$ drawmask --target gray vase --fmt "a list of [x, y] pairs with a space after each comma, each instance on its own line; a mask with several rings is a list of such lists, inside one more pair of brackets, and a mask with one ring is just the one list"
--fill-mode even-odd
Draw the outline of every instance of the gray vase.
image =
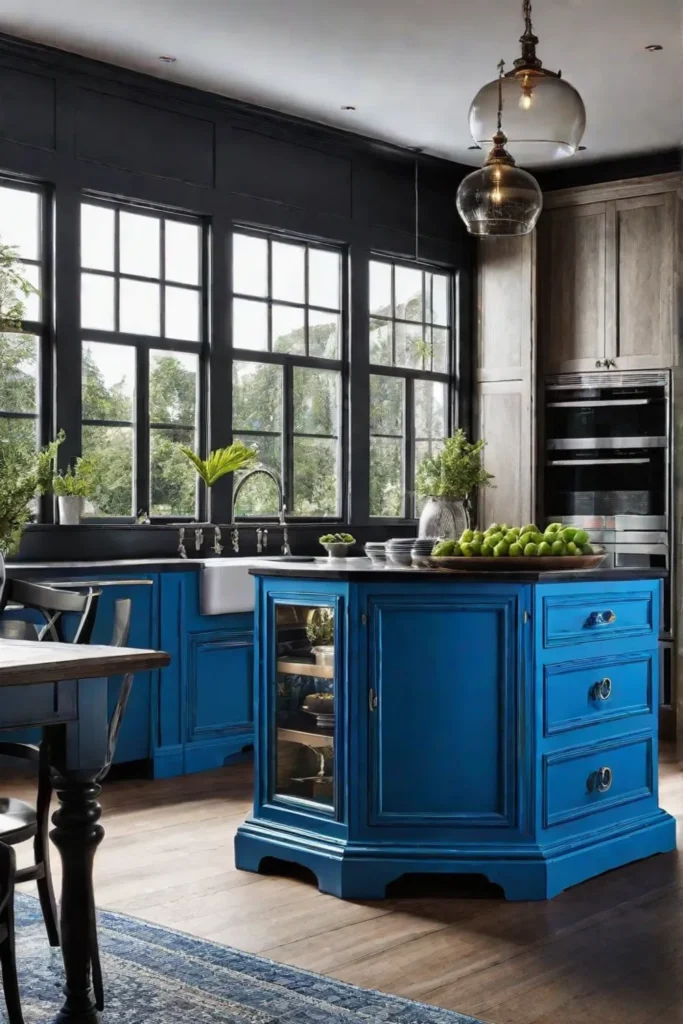
[[70, 495], [58, 496], [59, 519], [60, 525], [79, 525], [84, 505], [84, 498], [80, 496]]
[[470, 528], [470, 519], [469, 502], [465, 499], [452, 499], [441, 497], [428, 497], [420, 516], [418, 536], [422, 538], [441, 539], [458, 539], [464, 530]]

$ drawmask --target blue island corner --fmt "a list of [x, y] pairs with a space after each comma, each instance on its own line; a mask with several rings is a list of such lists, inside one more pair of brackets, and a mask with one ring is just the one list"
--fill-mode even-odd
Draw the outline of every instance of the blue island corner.
[[236, 833], [236, 867], [257, 872], [271, 858], [302, 864], [316, 875], [320, 890], [344, 898], [382, 898], [389, 883], [406, 873], [465, 873], [485, 876], [513, 900], [545, 899], [602, 872], [675, 848], [675, 820], [659, 808], [657, 785], [660, 582], [658, 571], [535, 572], [480, 574], [367, 568], [366, 562], [345, 568], [272, 565], [251, 569], [256, 578], [255, 643], [255, 789], [253, 813]]

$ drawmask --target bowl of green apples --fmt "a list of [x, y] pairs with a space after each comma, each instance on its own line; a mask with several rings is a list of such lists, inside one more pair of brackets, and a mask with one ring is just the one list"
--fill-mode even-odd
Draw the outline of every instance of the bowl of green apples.
[[463, 571], [515, 571], [527, 568], [541, 569], [546, 571], [596, 568], [604, 558], [604, 553], [590, 544], [588, 532], [580, 528], [553, 521], [542, 530], [533, 523], [520, 527], [494, 523], [485, 530], [466, 529], [458, 540], [441, 540], [436, 542], [428, 561], [432, 568], [445, 568]]

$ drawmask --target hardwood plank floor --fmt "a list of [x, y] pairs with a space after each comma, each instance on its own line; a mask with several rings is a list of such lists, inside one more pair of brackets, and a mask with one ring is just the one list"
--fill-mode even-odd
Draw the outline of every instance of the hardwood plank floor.
[[[426, 887], [412, 883], [382, 902], [344, 902], [322, 894], [304, 877], [257, 876], [234, 869], [232, 837], [251, 805], [251, 767], [243, 765], [175, 780], [109, 782], [103, 795], [105, 840], [96, 858], [97, 904], [344, 980], [468, 1013], [494, 1024], [683, 1024], [683, 862], [678, 854], [660, 856], [628, 866], [574, 888], [547, 903], [507, 904], [490, 889], [465, 888], [456, 880], [431, 880]], [[683, 849], [683, 775], [670, 750], [664, 752], [660, 768], [661, 803], [679, 820], [679, 847]], [[13, 778], [1, 791], [32, 799], [32, 781]], [[20, 850], [19, 863], [25, 863], [30, 850]]]

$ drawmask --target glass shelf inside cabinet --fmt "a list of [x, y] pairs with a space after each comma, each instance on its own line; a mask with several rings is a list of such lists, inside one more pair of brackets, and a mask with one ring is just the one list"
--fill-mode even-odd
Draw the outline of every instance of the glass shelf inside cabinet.
[[277, 604], [276, 609], [276, 678], [275, 725], [276, 763], [275, 795], [294, 798], [333, 808], [335, 804], [334, 755], [335, 695], [335, 621], [333, 607], [326, 605], [311, 605]]

